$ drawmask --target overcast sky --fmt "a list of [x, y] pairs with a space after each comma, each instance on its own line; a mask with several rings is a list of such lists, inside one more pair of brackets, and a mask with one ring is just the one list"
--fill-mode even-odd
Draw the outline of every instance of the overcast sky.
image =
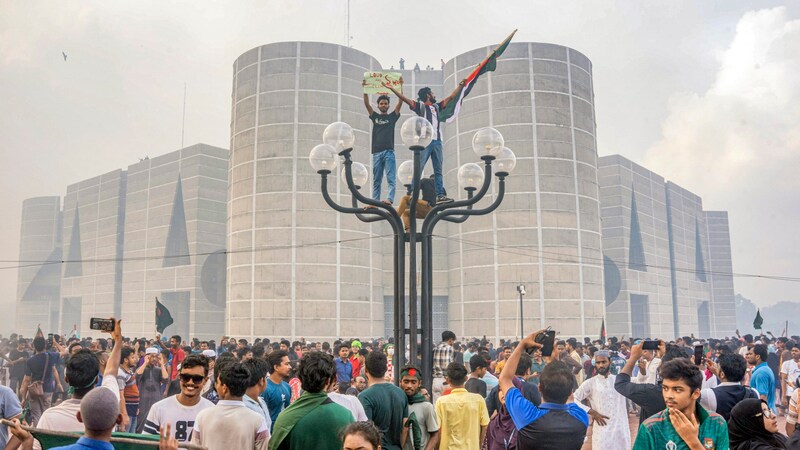
[[[387, 68], [404, 56], [408, 64], [432, 65], [477, 47], [496, 44], [517, 27], [516, 41], [550, 42], [576, 48], [593, 61], [599, 155], [621, 154], [702, 196], [706, 210], [730, 211], [734, 271], [738, 273], [800, 277], [800, 175], [800, 2], [723, 0], [583, 1], [424, 1], [384, 2], [351, 0], [350, 45], [374, 56]], [[185, 142], [229, 147], [232, 62], [247, 49], [272, 42], [300, 40], [345, 43], [346, 0], [288, 1], [82, 1], [0, 0], [0, 151], [2, 155], [0, 210], [6, 218], [0, 233], [0, 259], [2, 268], [19, 259], [19, 221], [24, 198], [65, 194], [65, 186], [180, 147], [184, 82], [188, 85]], [[734, 289], [761, 306], [784, 300], [800, 300], [800, 283], [737, 276]], [[16, 269], [0, 270], [0, 309], [10, 308], [16, 296]]]

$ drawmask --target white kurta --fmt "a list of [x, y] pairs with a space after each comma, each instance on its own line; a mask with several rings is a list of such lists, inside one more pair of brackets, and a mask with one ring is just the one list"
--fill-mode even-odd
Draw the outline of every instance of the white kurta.
[[579, 404], [584, 399], [589, 400], [592, 409], [610, 418], [606, 422], [605, 427], [595, 423], [592, 432], [592, 449], [631, 449], [631, 440], [628, 416], [626, 405], [626, 399], [614, 389], [616, 375], [610, 375], [606, 378], [600, 375], [596, 375], [582, 383], [574, 394], [574, 401]]

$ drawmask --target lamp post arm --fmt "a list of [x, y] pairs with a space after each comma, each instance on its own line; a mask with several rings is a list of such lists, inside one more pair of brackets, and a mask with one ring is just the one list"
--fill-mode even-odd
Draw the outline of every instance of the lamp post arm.
[[386, 214], [385, 218], [388, 218], [388, 214], [383, 211], [377, 210], [366, 210], [362, 208], [355, 207], [351, 208], [345, 207], [338, 204], [331, 198], [327, 188], [327, 176], [330, 171], [320, 171], [321, 177], [321, 189], [322, 195], [327, 204], [333, 209], [341, 213], [356, 214], [364, 213], [371, 214]]
[[[456, 217], [444, 217], [442, 220], [453, 223], [463, 223], [470, 217], [465, 215], [466, 216]], [[468, 194], [468, 200], [473, 198], [474, 194], [474, 189], [469, 189], [467, 190]], [[469, 204], [467, 207], [468, 210], [471, 210], [473, 205]]]
[[[351, 196], [353, 208], [359, 210], [355, 214], [357, 218], [363, 222], [367, 223], [378, 222], [376, 221], [386, 220], [390, 222], [392, 221], [392, 217], [390, 214], [383, 210], [376, 208], [363, 209], [358, 207], [358, 203], [356, 198]], [[375, 215], [373, 216], [367, 216], [370, 215]]]
[[462, 215], [466, 217], [478, 215], [485, 215], [490, 213], [497, 209], [503, 200], [505, 192], [505, 176], [498, 175], [499, 181], [499, 187], [497, 196], [492, 204], [485, 208], [480, 210], [466, 209], [459, 209], [449, 208], [432, 217], [429, 215], [430, 219], [425, 221], [422, 232], [424, 236], [431, 236], [433, 229], [438, 222], [451, 216]]
[[352, 149], [346, 149], [339, 153], [339, 154], [345, 158], [345, 170], [346, 180], [348, 188], [352, 194], [359, 202], [380, 208], [386, 211], [401, 224], [401, 220], [395, 209], [390, 205], [384, 203], [367, 197], [360, 193], [356, 188], [352, 178], [352, 160], [351, 155]]
[[438, 216], [440, 212], [444, 210], [464, 207], [468, 207], [477, 203], [485, 196], [491, 184], [491, 162], [494, 158], [490, 156], [486, 156], [482, 158], [485, 162], [484, 173], [484, 182], [479, 192], [473, 196], [465, 200], [461, 200], [435, 206], [428, 214], [423, 224], [423, 233], [428, 223]]

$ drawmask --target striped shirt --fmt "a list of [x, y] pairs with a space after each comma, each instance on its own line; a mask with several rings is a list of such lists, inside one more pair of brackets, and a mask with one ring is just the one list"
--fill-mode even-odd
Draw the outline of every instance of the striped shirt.
[[454, 360], [454, 350], [452, 346], [443, 340], [434, 350], [433, 355], [433, 377], [444, 377], [447, 366]]
[[433, 140], [442, 140], [442, 137], [439, 118], [439, 112], [442, 107], [442, 102], [429, 105], [418, 101], [415, 101], [413, 106], [409, 108], [420, 116], [428, 120], [434, 128]]

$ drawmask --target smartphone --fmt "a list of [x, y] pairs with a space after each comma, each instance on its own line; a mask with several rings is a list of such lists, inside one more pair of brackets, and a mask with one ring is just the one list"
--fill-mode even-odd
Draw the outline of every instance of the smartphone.
[[115, 327], [114, 321], [112, 319], [92, 318], [90, 320], [90, 330], [109, 331], [113, 331]]
[[659, 341], [655, 340], [645, 340], [642, 345], [642, 349], [645, 350], [657, 350], [659, 346]]
[[[539, 334], [536, 338], [536, 342], [542, 345], [541, 351], [543, 356], [551, 356], [554, 348], [556, 332], [548, 327], [543, 334]], [[534, 349], [530, 349], [531, 353]]]
[[704, 353], [704, 349], [703, 345], [696, 345], [694, 348], [694, 365], [698, 365], [702, 364], [703, 360]]

